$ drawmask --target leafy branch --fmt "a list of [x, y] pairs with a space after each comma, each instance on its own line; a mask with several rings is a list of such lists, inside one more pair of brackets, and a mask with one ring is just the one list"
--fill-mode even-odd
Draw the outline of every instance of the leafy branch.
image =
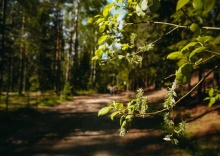
[[[154, 44], [179, 28], [184, 29], [189, 29], [198, 38], [193, 38], [191, 42], [190, 42], [178, 51], [173, 52], [168, 55], [166, 59], [179, 61], [178, 70], [171, 76], [175, 76], [175, 79], [171, 87], [167, 91], [162, 109], [154, 111], [149, 111], [147, 97], [144, 96], [143, 89], [138, 89], [137, 92], [136, 97], [126, 104], [120, 103], [114, 100], [109, 106], [102, 108], [98, 113], [98, 117], [110, 113], [110, 117], [113, 121], [115, 116], [120, 116], [120, 135], [124, 136], [129, 130], [134, 117], [147, 117], [159, 114], [164, 113], [164, 122], [172, 131], [171, 133], [165, 136], [164, 140], [173, 142], [177, 145], [178, 141], [175, 137], [177, 135], [183, 135], [186, 129], [187, 124], [184, 120], [177, 124], [174, 123], [173, 108], [194, 90], [216, 69], [220, 66], [220, 64], [216, 65], [213, 69], [209, 70], [207, 74], [188, 92], [176, 101], [177, 97], [175, 90], [177, 85], [182, 86], [187, 84], [191, 79], [194, 69], [214, 58], [220, 56], [220, 53], [210, 50], [215, 44], [210, 44], [213, 40], [213, 36], [200, 36], [201, 29], [219, 31], [220, 27], [214, 27], [200, 26], [194, 22], [190, 16], [182, 9], [189, 3], [194, 3], [193, 8], [194, 6], [195, 11], [202, 15], [206, 14], [211, 10], [215, 3], [215, 0], [210, 0], [209, 4], [200, 5], [204, 8], [197, 8], [196, 4], [200, 1], [178, 0], [176, 8], [176, 11], [181, 10], [187, 18], [191, 21], [191, 25], [180, 25], [172, 23], [156, 21], [145, 21], [145, 17], [150, 13], [154, 13], [159, 7], [160, 0], [154, 0], [152, 4], [147, 0], [128, 0], [127, 7], [121, 6], [128, 11], [127, 18], [138, 17], [141, 22], [129, 22], [123, 25], [123, 28], [119, 29], [119, 22], [117, 22], [117, 15], [110, 15], [110, 11], [113, 7], [117, 8], [122, 7], [114, 3], [109, 4], [104, 7], [103, 15], [97, 15], [95, 18], [95, 23], [99, 28], [99, 30], [102, 35], [98, 41], [99, 47], [96, 51], [93, 60], [102, 60], [103, 50], [108, 56], [108, 60], [122, 59], [125, 58], [130, 64], [141, 65], [143, 58], [139, 54], [154, 48]], [[136, 39], [138, 36], [134, 33], [130, 34], [130, 43], [122, 43], [119, 37], [126, 27], [138, 24], [154, 24], [165, 25], [173, 27], [170, 31], [166, 32], [163, 36], [158, 38], [150, 43], [136, 48]], [[116, 43], [121, 43], [121, 54], [114, 54], [108, 46]], [[209, 94], [213, 96], [215, 93]], [[124, 2], [119, 0], [118, 0], [118, 2]], [[202, 53], [205, 55], [198, 55]]]

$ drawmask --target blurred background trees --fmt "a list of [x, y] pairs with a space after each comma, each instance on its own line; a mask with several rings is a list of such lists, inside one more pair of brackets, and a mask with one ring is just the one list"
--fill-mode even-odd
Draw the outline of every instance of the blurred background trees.
[[[142, 66], [137, 68], [130, 66], [127, 62], [122, 60], [114, 63], [108, 62], [107, 66], [103, 66], [97, 61], [91, 61], [97, 48], [97, 42], [101, 33], [97, 26], [92, 24], [87, 24], [88, 19], [100, 13], [104, 5], [108, 3], [104, 0], [97, 1], [93, 0], [80, 1], [80, 0], [14, 0], [1, 0], [0, 5], [1, 30], [0, 31], [0, 92], [17, 92], [21, 95], [30, 91], [45, 91], [52, 90], [59, 96], [66, 85], [70, 85], [72, 94], [79, 90], [92, 90], [100, 92], [106, 92], [109, 85], [117, 86], [123, 90], [129, 89], [133, 91], [140, 87], [145, 88], [151, 86], [155, 88], [167, 87], [171, 81], [164, 79], [175, 72], [176, 64], [172, 61], [166, 59], [167, 55], [171, 52], [181, 49], [193, 35], [189, 29], [182, 30], [177, 30], [168, 35], [164, 34], [171, 30], [171, 26], [154, 24], [139, 24], [126, 28], [122, 33], [121, 43], [126, 43], [130, 40], [129, 33], [134, 32], [139, 36], [135, 42], [140, 46], [145, 43], [150, 43], [163, 36], [163, 40], [159, 40], [151, 51], [143, 54], [143, 59]], [[218, 5], [219, 1], [209, 13], [201, 19], [188, 6], [185, 10], [191, 19], [186, 17], [183, 12], [175, 12], [176, 0], [161, 1], [160, 7], [157, 12], [147, 17], [147, 20], [154, 21], [163, 21], [183, 25], [190, 25], [192, 19], [204, 25], [219, 27], [220, 23], [219, 9]], [[197, 70], [200, 76], [206, 69], [212, 66], [220, 59], [216, 59]], [[219, 44], [219, 37], [217, 32], [207, 30], [208, 33], [216, 38], [215, 43]], [[219, 72], [215, 72], [216, 82], [219, 86]], [[122, 52], [116, 46], [114, 51]], [[132, 18], [133, 22], [139, 22], [138, 19]], [[128, 22], [131, 19], [123, 19]], [[200, 87], [198, 93], [203, 89]]]

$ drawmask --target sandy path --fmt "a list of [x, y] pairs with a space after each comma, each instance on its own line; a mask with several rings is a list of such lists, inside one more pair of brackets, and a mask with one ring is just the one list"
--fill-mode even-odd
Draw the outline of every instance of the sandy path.
[[[160, 121], [155, 122], [151, 125], [148, 119], [137, 119], [137, 121], [134, 125], [134, 127], [126, 137], [121, 137], [118, 135], [119, 131], [119, 123], [117, 118], [113, 123], [108, 117], [97, 117], [97, 111], [104, 106], [109, 104], [112, 100], [127, 101], [127, 95], [117, 95], [111, 96], [107, 94], [97, 94], [99, 95], [87, 96], [76, 96], [73, 101], [62, 103], [64, 104], [51, 108], [38, 108], [39, 112], [34, 111], [27, 115], [17, 114], [17, 118], [12, 117], [6, 124], [0, 125], [0, 129], [4, 129], [1, 133], [2, 138], [0, 140], [0, 153], [4, 153], [4, 155], [41, 156], [73, 156], [77, 155], [82, 156], [86, 155], [90, 156], [112, 156], [130, 155], [146, 153], [145, 149], [151, 149], [146, 152], [149, 153], [160, 153], [160, 149], [165, 147], [157, 143], [160, 139], [162, 144], [165, 144], [162, 140], [161, 131], [153, 130], [160, 125]], [[140, 122], [146, 122], [146, 125], [140, 124]]]
[[[119, 129], [119, 123], [117, 118], [113, 123], [108, 117], [97, 117], [97, 111], [104, 106], [108, 105], [111, 101], [116, 99], [119, 101], [127, 101], [127, 94], [111, 96], [107, 94], [96, 94], [98, 95], [86, 96], [76, 96], [73, 101], [66, 102], [55, 107], [49, 108], [39, 108], [38, 111], [33, 110], [27, 113], [13, 114], [8, 116], [7, 120], [0, 120], [0, 155], [9, 156], [19, 155], [24, 156], [121, 156], [146, 155], [151, 156], [160, 155], [164, 156], [173, 155], [177, 156], [182, 155], [175, 151], [177, 147], [163, 141], [163, 135], [160, 129], [162, 119], [160, 117], [156, 118], [135, 119], [133, 127], [125, 137], [118, 137]], [[160, 94], [149, 96], [149, 100], [153, 101], [154, 98], [163, 97], [164, 91], [158, 93]]]

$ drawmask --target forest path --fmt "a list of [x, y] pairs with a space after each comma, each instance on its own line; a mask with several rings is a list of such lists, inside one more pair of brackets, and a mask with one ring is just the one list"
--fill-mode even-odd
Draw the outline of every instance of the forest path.
[[[27, 156], [122, 156], [145, 155], [151, 156], [160, 155], [164, 156], [172, 155], [177, 156], [183, 154], [177, 152], [178, 146], [175, 146], [163, 140], [164, 135], [161, 129], [161, 122], [164, 120], [160, 117], [152, 118], [140, 118], [134, 119], [133, 127], [125, 137], [119, 137], [119, 119], [117, 118], [113, 121], [107, 116], [101, 117], [97, 117], [98, 110], [107, 105], [113, 100], [124, 102], [128, 101], [128, 96], [133, 96], [132, 92], [118, 95], [99, 94], [84, 96], [75, 96], [73, 101], [65, 102], [63, 104], [53, 107], [47, 107], [38, 108], [37, 111], [33, 110], [28, 112], [16, 114], [12, 114], [5, 120], [0, 120], [0, 153], [5, 156], [12, 156], [16, 155]], [[148, 96], [150, 102], [155, 98], [164, 97], [165, 90], [160, 90]], [[216, 123], [217, 127], [216, 131], [218, 130], [220, 118], [219, 111], [219, 107], [215, 108], [213, 107], [211, 112], [215, 114]], [[202, 114], [195, 115], [192, 121], [200, 125], [199, 119], [210, 113], [208, 112], [202, 112]]]

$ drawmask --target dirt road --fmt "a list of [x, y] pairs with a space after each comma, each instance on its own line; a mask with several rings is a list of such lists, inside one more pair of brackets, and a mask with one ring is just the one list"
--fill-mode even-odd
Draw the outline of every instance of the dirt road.
[[9, 114], [6, 119], [0, 119], [0, 155], [5, 156], [126, 156], [141, 155], [154, 156], [183, 155], [178, 152], [178, 147], [174, 146], [167, 142], [163, 141], [163, 133], [160, 129], [162, 120], [160, 117], [154, 118], [136, 119], [130, 132], [124, 137], [119, 137], [119, 123], [117, 118], [113, 123], [108, 117], [97, 117], [97, 111], [104, 106], [109, 104], [112, 100], [116, 99], [119, 101], [127, 101], [127, 95], [120, 95], [96, 94], [98, 95], [82, 96], [76, 96], [73, 101], [66, 102], [60, 105], [51, 108], [39, 108], [36, 110], [31, 110], [17, 113]]

